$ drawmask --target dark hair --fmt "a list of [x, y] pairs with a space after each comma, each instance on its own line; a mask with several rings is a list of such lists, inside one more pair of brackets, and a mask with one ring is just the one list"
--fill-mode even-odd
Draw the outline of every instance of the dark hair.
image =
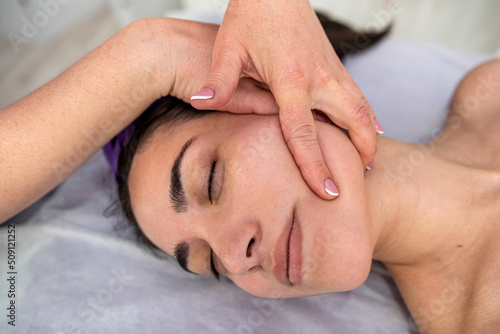
[[391, 28], [391, 24], [380, 32], [367, 31], [363, 32], [356, 31], [345, 25], [336, 21], [331, 20], [328, 16], [318, 12], [316, 12], [318, 18], [329, 40], [338, 56], [341, 60], [348, 55], [357, 53], [366, 49], [376, 44], [388, 34]]
[[[147, 238], [141, 229], [132, 210], [128, 183], [129, 173], [135, 155], [147, 146], [148, 140], [154, 132], [160, 128], [164, 130], [171, 126], [204, 116], [215, 111], [201, 111], [182, 101], [172, 97], [167, 97], [153, 103], [143, 114], [141, 122], [136, 126], [127, 144], [123, 147], [118, 160], [118, 173], [117, 177], [119, 202], [124, 216], [129, 221], [128, 226], [132, 228], [137, 241], [146, 246], [157, 256], [162, 256], [163, 252]], [[373, 45], [382, 39], [389, 32], [390, 26], [380, 33], [362, 32], [357, 32], [345, 25], [331, 20], [325, 15], [317, 13], [319, 19], [328, 37], [340, 59], [343, 59], [346, 55], [356, 53]], [[363, 37], [363, 43], [359, 42]]]

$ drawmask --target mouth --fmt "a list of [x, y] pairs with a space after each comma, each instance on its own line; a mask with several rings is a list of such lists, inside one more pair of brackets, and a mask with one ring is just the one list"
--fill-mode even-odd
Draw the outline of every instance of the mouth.
[[295, 210], [293, 210], [291, 220], [282, 233], [277, 242], [277, 246], [273, 253], [273, 258], [274, 262], [273, 267], [273, 273], [277, 280], [286, 285], [295, 285], [300, 286], [302, 283], [302, 232], [295, 215]]

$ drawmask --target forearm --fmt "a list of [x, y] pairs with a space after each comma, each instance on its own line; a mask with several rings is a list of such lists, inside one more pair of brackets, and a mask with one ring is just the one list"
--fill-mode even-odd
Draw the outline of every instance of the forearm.
[[150, 35], [141, 33], [141, 29], [147, 31], [140, 23], [125, 29], [83, 58], [55, 79], [16, 103], [0, 111], [0, 131], [2, 138], [0, 144], [0, 220], [1, 223], [38, 199], [66, 178], [92, 156], [109, 140], [131, 122], [152, 102], [163, 94], [169, 92], [171, 84], [165, 71], [161, 74], [166, 77], [161, 83], [156, 79], [158, 70], [148, 47]]

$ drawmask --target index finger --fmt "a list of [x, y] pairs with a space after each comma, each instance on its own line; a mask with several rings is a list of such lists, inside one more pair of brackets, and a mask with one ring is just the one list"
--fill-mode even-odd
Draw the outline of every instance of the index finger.
[[279, 116], [284, 138], [295, 161], [301, 172], [303, 178], [308, 185], [319, 197], [329, 200], [335, 198], [339, 195], [339, 191], [335, 185], [325, 163], [317, 138], [316, 126], [313, 118], [309, 103], [309, 97], [307, 93], [297, 94], [298, 92], [288, 91], [286, 95], [275, 95], [279, 108]]

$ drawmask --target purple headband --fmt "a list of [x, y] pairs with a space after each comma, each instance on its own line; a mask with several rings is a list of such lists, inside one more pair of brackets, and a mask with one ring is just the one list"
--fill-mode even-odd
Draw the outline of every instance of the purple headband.
[[119, 156], [124, 146], [128, 143], [134, 132], [135, 128], [139, 126], [147, 120], [151, 114], [156, 108], [159, 104], [170, 98], [169, 96], [158, 99], [154, 102], [136, 119], [116, 136], [112, 139], [103, 147], [103, 151], [108, 162], [110, 166], [116, 182], [118, 181], [118, 164]]

